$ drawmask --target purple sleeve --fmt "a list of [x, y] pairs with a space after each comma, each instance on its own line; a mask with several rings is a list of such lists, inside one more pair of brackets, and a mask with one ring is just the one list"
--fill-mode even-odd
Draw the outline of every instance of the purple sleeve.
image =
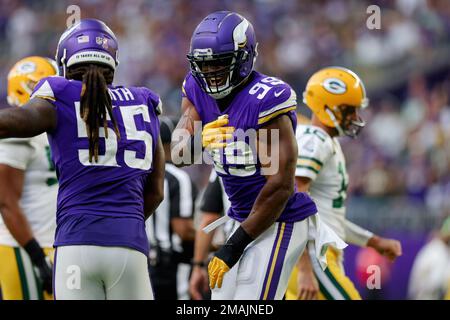
[[194, 99], [195, 101], [193, 94], [197, 85], [194, 78], [192, 77], [191, 73], [188, 73], [185, 78], [183, 82], [181, 90], [182, 90], [181, 94], [183, 98], [186, 98], [194, 104]]
[[149, 89], [145, 87], [141, 87], [141, 90], [143, 94], [148, 106], [154, 110], [155, 110], [157, 116], [162, 114], [162, 102], [160, 98], [156, 93]]
[[295, 91], [286, 83], [281, 83], [271, 88], [262, 100], [259, 107], [258, 114], [258, 120], [257, 127], [259, 128], [264, 126], [277, 117], [284, 114], [288, 114], [291, 119], [294, 123], [294, 127], [296, 125], [295, 116], [295, 112], [297, 104], [297, 99]]
[[53, 103], [57, 100], [59, 100], [64, 92], [64, 90], [67, 85], [69, 81], [62, 77], [56, 76], [52, 76], [41, 79], [35, 87], [31, 96], [31, 98], [39, 97], [47, 100]]
[[[198, 101], [202, 101], [202, 97], [204, 93], [197, 83], [196, 81], [190, 73], [188, 73], [185, 78], [182, 85], [182, 97], [187, 99], [193, 104], [201, 119], [205, 122], [205, 117], [203, 108], [207, 108], [207, 106]], [[199, 106], [204, 106], [202, 108]]]

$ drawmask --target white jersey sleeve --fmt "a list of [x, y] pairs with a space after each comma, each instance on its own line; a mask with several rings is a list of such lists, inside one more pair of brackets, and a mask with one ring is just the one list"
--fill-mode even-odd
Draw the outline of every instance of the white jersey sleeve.
[[363, 247], [367, 246], [367, 242], [375, 235], [370, 231], [361, 227], [346, 219], [344, 221], [345, 237], [345, 241], [352, 244], [362, 247]]
[[296, 132], [296, 138], [298, 145], [298, 155], [296, 171], [295, 175], [298, 177], [307, 177], [314, 181], [319, 173], [323, 166], [333, 154], [333, 145], [330, 137], [319, 128], [308, 125], [299, 125]]
[[[56, 227], [56, 221], [55, 217], [58, 186], [57, 181], [56, 172], [51, 162], [51, 156], [46, 133], [27, 139], [10, 139], [0, 140], [0, 164], [4, 164], [23, 171], [24, 175], [23, 187], [19, 204], [30, 226], [34, 236], [42, 247], [49, 248], [53, 245], [54, 236]], [[16, 247], [18, 244], [9, 231], [0, 215], [0, 245], [3, 245]]]
[[34, 149], [31, 144], [30, 139], [22, 139], [12, 138], [8, 139], [0, 140], [0, 164], [4, 164], [17, 169], [25, 171], [29, 163], [32, 159], [34, 151]]

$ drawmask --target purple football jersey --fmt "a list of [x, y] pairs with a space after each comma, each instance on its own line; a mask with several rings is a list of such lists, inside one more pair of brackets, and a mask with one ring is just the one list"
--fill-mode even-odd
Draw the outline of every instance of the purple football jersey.
[[[214, 161], [214, 168], [223, 181], [225, 191], [229, 198], [231, 206], [228, 212], [229, 216], [241, 222], [247, 218], [258, 195], [266, 182], [265, 176], [261, 174], [261, 165], [257, 153], [253, 150], [247, 138], [242, 139], [238, 137], [237, 131], [241, 130], [246, 131], [250, 129], [258, 130], [280, 115], [287, 114], [292, 121], [294, 133], [296, 126], [296, 95], [289, 85], [276, 78], [267, 76], [254, 71], [247, 82], [236, 94], [228, 107], [222, 111], [218, 107], [216, 100], [203, 91], [189, 72], [182, 86], [182, 95], [188, 99], [195, 107], [200, 116], [203, 126], [217, 119], [221, 115], [228, 114], [229, 120], [229, 125], [236, 128], [233, 145], [229, 148], [230, 144], [222, 150], [216, 149], [212, 157]], [[316, 213], [316, 206], [309, 196], [305, 193], [296, 192], [290, 197], [284, 210], [278, 220], [282, 222], [293, 222], [302, 220]], [[239, 158], [238, 154], [247, 155]]]
[[78, 245], [122, 246], [133, 248], [147, 254], [149, 249], [145, 231], [144, 214], [144, 187], [148, 176], [153, 170], [153, 157], [159, 134], [159, 121], [157, 116], [161, 105], [159, 97], [147, 88], [110, 86], [109, 90], [113, 106], [113, 114], [117, 122], [120, 135], [118, 140], [114, 131], [112, 121], [108, 120], [108, 136], [107, 140], [102, 126], [99, 131], [99, 161], [90, 163], [86, 126], [80, 115], [80, 96], [82, 85], [80, 81], [70, 80], [60, 77], [51, 77], [41, 80], [34, 90], [32, 97], [42, 97], [53, 103], [57, 112], [57, 127], [48, 136], [59, 182], [57, 210], [57, 225], [55, 246]]

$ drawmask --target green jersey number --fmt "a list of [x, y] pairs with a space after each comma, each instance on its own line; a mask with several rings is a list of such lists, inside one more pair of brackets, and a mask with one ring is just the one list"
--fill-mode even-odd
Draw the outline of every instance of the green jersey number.
[[339, 197], [333, 199], [333, 208], [343, 208], [346, 197], [347, 192], [348, 182], [346, 179], [345, 171], [342, 162], [339, 162], [338, 168], [338, 172], [341, 177], [342, 181], [341, 184], [339, 192], [338, 190]]

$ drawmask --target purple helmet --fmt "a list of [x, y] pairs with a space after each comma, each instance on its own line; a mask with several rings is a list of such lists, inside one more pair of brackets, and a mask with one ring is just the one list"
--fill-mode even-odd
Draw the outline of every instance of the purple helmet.
[[106, 65], [110, 67], [114, 70], [118, 64], [118, 43], [115, 35], [105, 23], [99, 20], [93, 19], [83, 19], [64, 32], [59, 40], [55, 59], [59, 70], [59, 75], [66, 77], [67, 68], [80, 63], [98, 63]]
[[242, 16], [236, 13], [228, 11], [218, 11], [207, 16], [196, 28], [191, 39], [190, 53], [187, 56], [190, 63], [191, 72], [193, 76], [205, 92], [216, 99], [221, 99], [228, 95], [231, 91], [245, 80], [252, 72], [257, 54], [257, 42], [252, 24]]

